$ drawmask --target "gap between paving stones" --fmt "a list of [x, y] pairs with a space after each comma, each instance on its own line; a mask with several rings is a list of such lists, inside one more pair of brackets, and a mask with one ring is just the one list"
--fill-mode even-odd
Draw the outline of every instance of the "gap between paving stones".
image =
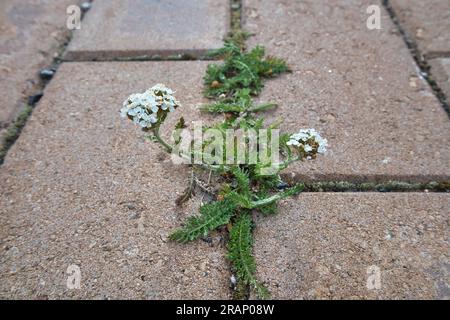
[[[391, 19], [397, 28], [400, 34], [411, 53], [420, 71], [420, 75], [427, 81], [431, 88], [449, 117], [450, 119], [450, 107], [448, 103], [448, 98], [440, 87], [434, 79], [432, 74], [430, 72], [431, 67], [428, 62], [429, 58], [425, 58], [423, 54], [421, 53], [417, 44], [415, 40], [407, 34], [401, 24], [395, 11], [391, 5], [389, 0], [381, 0], [383, 5], [388, 13]], [[438, 55], [438, 56], [433, 55], [432, 59], [433, 58], [440, 58], [449, 57], [450, 55], [443, 53], [442, 56]]]
[[382, 183], [374, 183], [370, 182], [362, 183], [354, 183], [347, 181], [334, 181], [324, 182], [318, 181], [320, 182], [305, 183], [305, 192], [354, 192], [394, 192], [398, 193], [403, 192], [432, 192], [436, 193], [443, 192], [450, 192], [450, 183], [448, 182], [411, 183], [400, 181], [390, 181]]
[[106, 58], [82, 58], [74, 60], [70, 59], [64, 59], [61, 61], [66, 63], [77, 62], [134, 62], [157, 61], [212, 61], [217, 60], [207, 56], [203, 56], [197, 57], [188, 53], [181, 53], [172, 55], [164, 56], [156, 54], [157, 55], [152, 55], [132, 56], [128, 57]]

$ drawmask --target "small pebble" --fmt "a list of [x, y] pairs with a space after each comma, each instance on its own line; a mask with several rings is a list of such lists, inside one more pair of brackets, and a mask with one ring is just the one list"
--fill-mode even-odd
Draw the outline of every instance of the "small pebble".
[[45, 80], [49, 80], [52, 79], [55, 73], [55, 71], [51, 69], [49, 69], [45, 68], [47, 69], [43, 69], [40, 71], [40, 75], [41, 79]]
[[84, 2], [81, 5], [81, 9], [83, 12], [87, 12], [91, 7], [92, 6], [91, 2], [86, 2], [88, 1]]
[[418, 39], [422, 39], [424, 36], [424, 30], [420, 28], [419, 27], [416, 31], [416, 36]]
[[289, 185], [287, 183], [283, 182], [282, 181], [279, 185], [278, 183], [277, 189], [281, 190], [285, 190], [284, 189], [288, 188]]
[[130, 202], [130, 203], [125, 204], [126, 208], [130, 210], [136, 210], [137, 207], [136, 206], [134, 203]]
[[139, 219], [140, 217], [140, 213], [136, 212], [131, 212], [128, 217], [131, 220]]
[[29, 96], [28, 100], [28, 104], [31, 106], [35, 105], [42, 97], [43, 95], [43, 93], [41, 92], [34, 95], [30, 96]]
[[409, 86], [411, 87], [415, 87], [413, 88], [417, 87], [417, 77], [410, 77], [409, 82]]
[[230, 284], [232, 288], [235, 288], [237, 283], [237, 280], [235, 276], [233, 274], [230, 278]]

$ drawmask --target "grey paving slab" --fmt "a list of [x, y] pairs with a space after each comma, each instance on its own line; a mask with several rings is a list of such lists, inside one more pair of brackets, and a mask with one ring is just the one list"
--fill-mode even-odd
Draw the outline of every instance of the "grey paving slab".
[[432, 58], [437, 56], [450, 55], [450, 1], [446, 0], [433, 0], [429, 1], [411, 0], [390, 0], [389, 3], [394, 10], [402, 26], [411, 38], [415, 40], [425, 57]]
[[372, 1], [327, 1], [323, 0], [305, 1], [273, 1], [245, 0], [244, 5], [244, 28], [255, 35], [249, 39], [249, 48], [259, 43], [266, 47], [268, 54], [287, 59], [293, 73], [268, 81], [259, 100], [277, 102], [279, 109], [266, 113], [267, 119], [272, 120], [282, 117], [284, 122], [281, 128], [288, 132], [295, 132], [300, 128], [315, 128], [329, 140], [329, 152], [316, 160], [298, 163], [289, 170], [295, 180], [408, 180], [413, 181], [448, 180], [450, 175], [450, 120], [425, 81], [421, 79], [413, 59], [386, 12], [381, 8], [381, 30], [370, 30], [365, 26], [368, 15], [365, 11]]
[[406, 193], [310, 193], [301, 195], [296, 199], [283, 201], [280, 206], [280, 213], [276, 216], [256, 218], [255, 249], [258, 276], [270, 289], [274, 299], [450, 299], [449, 284], [450, 274], [448, 221], [450, 210], [450, 196], [446, 194]]
[[80, 1], [68, 0], [59, 1], [41, 0], [5, 0], [0, 2], [0, 86], [2, 94], [0, 96], [0, 129], [6, 127], [15, 116], [28, 95], [33, 94], [35, 86], [38, 81], [38, 73], [40, 69], [49, 65], [58, 49], [68, 35], [66, 10], [67, 6], [78, 3]]
[[73, 41], [68, 48], [65, 58], [69, 60], [94, 60], [137, 57], [145, 56], [150, 57], [158, 56], [163, 57], [180, 54], [187, 54], [193, 56], [203, 56], [208, 50], [220, 48], [228, 31], [230, 22], [229, 11], [229, 0], [205, 0], [185, 1], [169, 0], [165, 1], [151, 0], [100, 0], [94, 2], [92, 8], [84, 19], [81, 30], [76, 31]]
[[449, 100], [450, 94], [450, 58], [438, 58], [427, 61], [431, 67], [431, 73], [436, 82], [446, 95]]
[[[195, 204], [182, 208], [176, 207], [175, 201], [187, 185], [189, 174], [188, 167], [177, 166], [133, 124], [120, 118], [119, 110], [129, 94], [142, 91], [159, 82], [177, 90], [176, 95], [184, 103], [177, 113], [188, 121], [200, 117], [194, 106], [202, 101], [202, 79], [207, 62], [185, 62], [105, 63], [62, 63], [18, 140], [9, 152], [4, 164], [0, 169], [0, 237], [2, 254], [0, 259], [0, 297], [5, 298], [38, 298], [47, 299], [74, 298], [105, 299], [110, 298], [143, 299], [225, 299], [229, 297], [229, 277], [224, 248], [201, 241], [186, 245], [167, 242], [167, 236], [189, 216], [198, 212]], [[67, 267], [77, 265], [81, 272], [81, 288], [73, 291], [67, 287]], [[172, 124], [178, 119], [171, 119]]]

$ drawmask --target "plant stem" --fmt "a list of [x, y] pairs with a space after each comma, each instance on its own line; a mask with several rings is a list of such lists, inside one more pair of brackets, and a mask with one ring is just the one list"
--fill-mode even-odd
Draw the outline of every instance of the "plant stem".
[[277, 194], [270, 197], [260, 200], [251, 202], [251, 209], [255, 209], [272, 203], [282, 199], [286, 196], [282, 194]]
[[255, 112], [255, 113], [260, 111], [264, 111], [269, 109], [277, 107], [277, 104], [273, 103], [265, 103], [263, 104], [255, 105], [251, 107], [246, 111], [249, 112]]
[[154, 127], [153, 132], [155, 138], [159, 143], [165, 147], [168, 153], [172, 153], [173, 147], [164, 141], [161, 137], [159, 133], [160, 125]]
[[279, 169], [280, 171], [285, 169], [291, 164], [301, 159], [300, 156], [295, 156], [297, 157], [290, 158], [285, 161], [280, 165]]
[[288, 189], [285, 191], [261, 200], [256, 201], [252, 201], [251, 200], [249, 209], [255, 209], [278, 201], [285, 198], [295, 195], [299, 193], [304, 190], [304, 185], [302, 184], [298, 184], [293, 187]]

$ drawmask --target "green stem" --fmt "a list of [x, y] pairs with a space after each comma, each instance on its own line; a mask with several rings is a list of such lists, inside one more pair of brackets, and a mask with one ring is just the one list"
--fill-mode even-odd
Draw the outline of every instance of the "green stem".
[[172, 153], [173, 147], [164, 141], [161, 137], [159, 133], [160, 126], [159, 125], [153, 128], [153, 133], [156, 140], [158, 142], [165, 147], [168, 153]]
[[290, 188], [283, 192], [274, 195], [264, 199], [256, 201], [252, 201], [251, 200], [249, 209], [256, 209], [256, 208], [265, 206], [283, 199], [297, 194], [303, 191], [304, 187], [304, 185], [302, 184], [298, 184], [291, 188]]
[[269, 109], [277, 107], [277, 104], [273, 103], [267, 103], [263, 104], [255, 105], [251, 107], [247, 110], [247, 112], [251, 112], [255, 113], [260, 111], [264, 111]]
[[270, 197], [260, 200], [251, 202], [251, 209], [253, 209], [267, 205], [282, 199], [285, 198], [285, 194], [283, 197], [283, 194], [277, 194]]
[[291, 164], [294, 162], [299, 161], [301, 159], [300, 156], [295, 156], [297, 157], [290, 158], [282, 163], [279, 168], [280, 171], [285, 169]]

